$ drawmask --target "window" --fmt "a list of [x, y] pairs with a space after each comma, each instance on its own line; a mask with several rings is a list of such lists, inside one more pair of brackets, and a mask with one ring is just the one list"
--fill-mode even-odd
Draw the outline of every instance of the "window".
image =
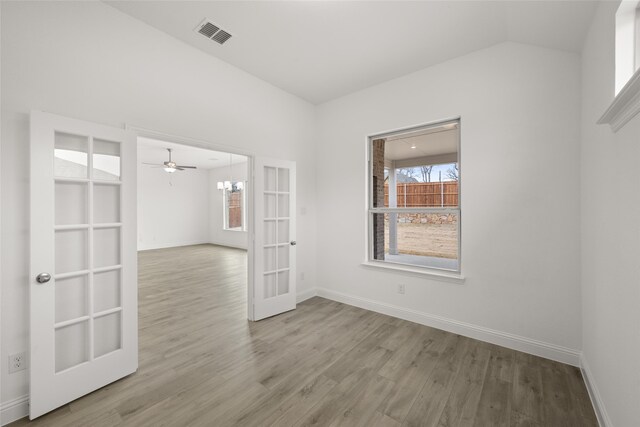
[[602, 117], [598, 120], [598, 124], [608, 124], [615, 133], [635, 116], [640, 113], [640, 0], [623, 0], [618, 7], [615, 18], [615, 96], [612, 103]]
[[640, 1], [636, 0], [623, 0], [620, 4], [616, 13], [615, 59], [616, 65], [615, 80], [616, 96], [630, 80], [640, 67]]
[[231, 186], [231, 188], [224, 188], [223, 194], [224, 206], [224, 230], [241, 231], [246, 231], [245, 194], [246, 182], [234, 182]]
[[402, 265], [460, 272], [460, 197], [459, 120], [453, 120], [417, 128], [369, 137], [369, 201], [368, 206], [369, 249], [368, 260], [373, 263]]
[[635, 48], [636, 46], [635, 55], [635, 71], [640, 70], [640, 1], [639, 1], [636, 8], [635, 13], [635, 29], [634, 27], [635, 35]]

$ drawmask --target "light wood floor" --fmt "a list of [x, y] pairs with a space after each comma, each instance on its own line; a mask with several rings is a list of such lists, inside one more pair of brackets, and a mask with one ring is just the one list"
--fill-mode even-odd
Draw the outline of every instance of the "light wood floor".
[[32, 425], [53, 426], [284, 426], [335, 425], [388, 426], [596, 426], [595, 417], [579, 370], [573, 367], [316, 297], [299, 305], [297, 310], [255, 323], [246, 322], [246, 252], [207, 244], [188, 247], [148, 251], [139, 253], [140, 371], [63, 407], [31, 423], [23, 419], [12, 426]]

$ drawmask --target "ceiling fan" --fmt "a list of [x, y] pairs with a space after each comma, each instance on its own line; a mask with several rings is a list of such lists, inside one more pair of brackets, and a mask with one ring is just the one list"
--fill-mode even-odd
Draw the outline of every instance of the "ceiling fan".
[[194, 169], [197, 167], [193, 166], [178, 165], [172, 161], [172, 149], [167, 148], [169, 155], [169, 160], [162, 163], [164, 164], [144, 163], [142, 164], [158, 167], [162, 167], [166, 173], [173, 173], [177, 170]]

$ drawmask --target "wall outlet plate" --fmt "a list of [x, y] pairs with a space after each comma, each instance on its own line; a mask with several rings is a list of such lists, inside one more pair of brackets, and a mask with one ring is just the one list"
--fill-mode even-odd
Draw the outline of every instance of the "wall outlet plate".
[[14, 373], [26, 369], [27, 362], [26, 359], [26, 352], [21, 352], [9, 356], [9, 373]]
[[405, 285], [403, 284], [399, 284], [398, 287], [398, 293], [401, 294], [405, 294]]

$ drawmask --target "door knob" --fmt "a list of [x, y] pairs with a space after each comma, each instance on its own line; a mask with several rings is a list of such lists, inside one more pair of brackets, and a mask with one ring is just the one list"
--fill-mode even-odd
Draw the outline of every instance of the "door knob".
[[36, 277], [36, 281], [40, 284], [43, 284], [49, 282], [51, 278], [51, 275], [48, 273], [41, 273]]
[[291, 241], [290, 244], [291, 246], [295, 246], [297, 244], [296, 241]]

